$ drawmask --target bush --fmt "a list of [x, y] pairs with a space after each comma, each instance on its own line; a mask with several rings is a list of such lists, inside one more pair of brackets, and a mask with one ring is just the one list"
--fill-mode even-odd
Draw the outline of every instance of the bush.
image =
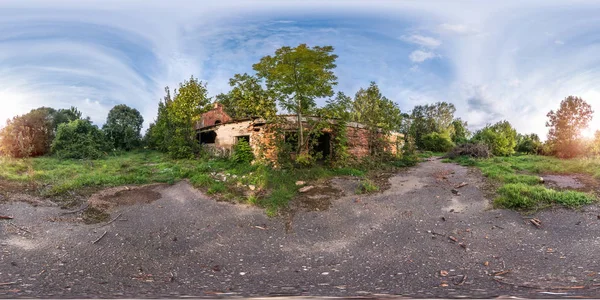
[[450, 137], [447, 133], [440, 133], [434, 132], [426, 135], [422, 137], [423, 150], [438, 152], [446, 152], [451, 150], [456, 145], [452, 141]]
[[237, 163], [249, 163], [253, 161], [254, 159], [254, 154], [252, 149], [248, 141], [244, 140], [240, 140], [235, 145], [233, 151], [232, 160], [236, 162]]
[[499, 156], [507, 156], [515, 153], [516, 142], [517, 134], [508, 121], [502, 121], [492, 125], [488, 125], [484, 128], [478, 131], [473, 137], [472, 141], [485, 144], [489, 147], [493, 154]]
[[372, 181], [368, 179], [365, 179], [359, 183], [359, 185], [356, 191], [356, 194], [360, 194], [373, 193], [379, 191], [379, 187]]
[[107, 143], [104, 134], [94, 125], [88, 120], [76, 120], [66, 124], [61, 124], [58, 128], [56, 136], [52, 144], [51, 151], [60, 158], [89, 159], [96, 159], [101, 157], [107, 149]]
[[297, 164], [303, 167], [308, 167], [312, 166], [316, 162], [316, 158], [307, 153], [300, 153], [302, 154], [298, 154], [295, 160], [296, 164]]
[[448, 153], [447, 157], [453, 159], [462, 156], [466, 156], [476, 158], [488, 158], [492, 156], [492, 154], [488, 146], [484, 144], [468, 143], [456, 147]]

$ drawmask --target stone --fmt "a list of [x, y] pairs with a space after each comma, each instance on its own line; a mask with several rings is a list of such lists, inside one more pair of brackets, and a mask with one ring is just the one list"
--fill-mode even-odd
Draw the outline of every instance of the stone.
[[304, 193], [309, 191], [313, 189], [315, 187], [313, 186], [306, 186], [304, 187], [303, 187], [298, 190], [300, 193]]
[[296, 186], [302, 186], [306, 184], [306, 182], [304, 181], [298, 181], [294, 184], [296, 184]]
[[248, 188], [253, 191], [257, 188], [253, 185], [249, 185]]

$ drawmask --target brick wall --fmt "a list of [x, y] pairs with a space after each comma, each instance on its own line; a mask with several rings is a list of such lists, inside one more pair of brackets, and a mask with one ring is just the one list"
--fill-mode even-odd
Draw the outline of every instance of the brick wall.
[[201, 115], [200, 121], [197, 124], [196, 129], [209, 126], [213, 126], [218, 121], [222, 124], [230, 122], [234, 120], [224, 111], [223, 107], [220, 103], [216, 103], [213, 109]]

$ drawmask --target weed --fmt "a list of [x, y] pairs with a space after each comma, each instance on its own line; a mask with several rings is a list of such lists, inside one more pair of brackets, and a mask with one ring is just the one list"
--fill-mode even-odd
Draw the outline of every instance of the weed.
[[379, 187], [372, 181], [368, 179], [365, 179], [360, 182], [358, 187], [356, 191], [356, 194], [362, 194], [373, 193], [379, 191]]

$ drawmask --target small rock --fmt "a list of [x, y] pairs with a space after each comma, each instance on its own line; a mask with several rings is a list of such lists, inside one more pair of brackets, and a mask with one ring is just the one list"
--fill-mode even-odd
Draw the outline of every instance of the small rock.
[[248, 188], [253, 191], [257, 188], [253, 185], [249, 185]]
[[544, 183], [545, 181], [543, 177], [539, 177], [539, 179], [540, 183]]
[[440, 276], [444, 277], [448, 276], [448, 271], [442, 270], [440, 272]]
[[453, 189], [451, 190], [453, 194], [458, 195], [460, 195], [459, 191], [457, 189]]
[[247, 273], [244, 272], [240, 272], [239, 274], [243, 276]]
[[306, 184], [306, 182], [304, 181], [298, 181], [294, 184], [296, 184], [296, 186], [301, 186]]
[[298, 190], [300, 193], [304, 193], [309, 191], [313, 189], [315, 187], [313, 186], [306, 186], [304, 187], [303, 187]]

